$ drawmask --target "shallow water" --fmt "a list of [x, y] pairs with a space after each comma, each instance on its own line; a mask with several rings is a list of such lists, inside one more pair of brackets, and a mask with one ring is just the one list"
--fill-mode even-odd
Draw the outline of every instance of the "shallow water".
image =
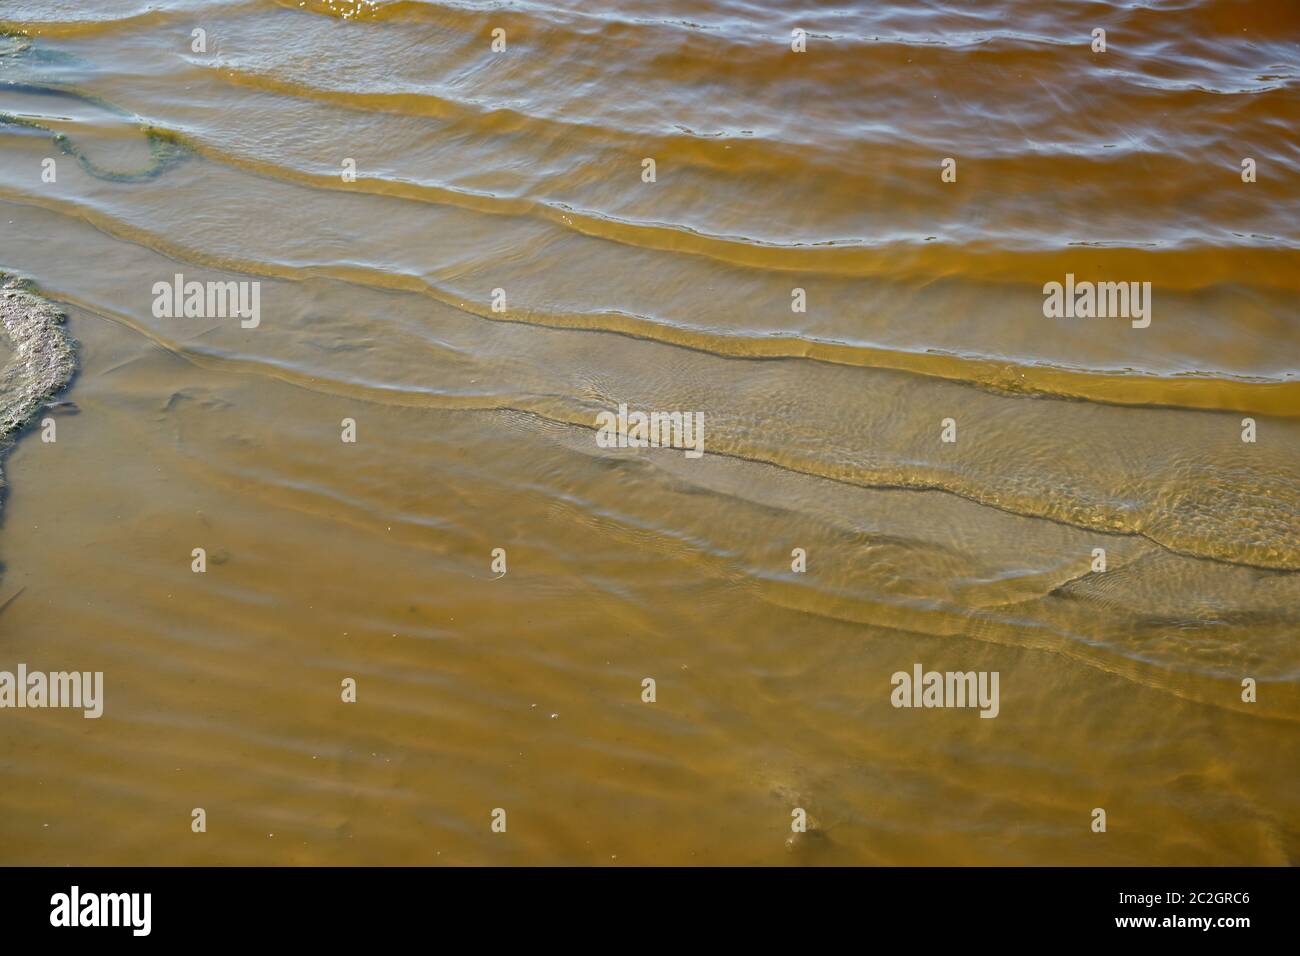
[[[1279, 864], [1300, 858], [1300, 252], [1300, 11], [1292, 3], [1189, 0], [1145, 4], [821, 4], [797, 14], [737, 0], [608, 3], [237, 2], [0, 0], [0, 270], [29, 278], [66, 312], [81, 364], [49, 443], [31, 428], [6, 460], [0, 666], [104, 671], [106, 711], [0, 710], [0, 863], [482, 863]], [[704, 413], [705, 451], [599, 448], [593, 422], [618, 407]], [[891, 707], [891, 675], [924, 669], [999, 673], [1000, 713]], [[156, 317], [153, 288], [174, 277], [260, 282], [260, 320]], [[1044, 317], [1044, 283], [1077, 280], [1151, 282], [1151, 321]], [[810, 832], [791, 833], [794, 807], [808, 810]], [[791, 52], [791, 29], [807, 30], [807, 53]], [[207, 810], [207, 833], [190, 832], [194, 807]]]

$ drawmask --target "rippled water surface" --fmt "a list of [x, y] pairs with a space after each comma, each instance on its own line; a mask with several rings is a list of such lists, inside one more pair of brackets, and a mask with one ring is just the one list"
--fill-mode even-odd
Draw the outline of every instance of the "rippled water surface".
[[[4, 461], [0, 668], [103, 670], [106, 711], [0, 710], [0, 863], [463, 863], [1280, 864], [1300, 860], [1300, 15], [1293, 0], [977, 4], [683, 0], [583, 2], [0, 0], [0, 269], [65, 310], [80, 369], [53, 409], [56, 442], [31, 426]], [[704, 414], [705, 454], [598, 446], [596, 414], [619, 407]], [[1000, 674], [1000, 713], [891, 707], [891, 675], [924, 669]], [[154, 283], [185, 280], [260, 282], [260, 322], [155, 315]], [[1045, 317], [1044, 283], [1150, 282], [1150, 320]], [[792, 809], [807, 809], [809, 832], [791, 832]]]

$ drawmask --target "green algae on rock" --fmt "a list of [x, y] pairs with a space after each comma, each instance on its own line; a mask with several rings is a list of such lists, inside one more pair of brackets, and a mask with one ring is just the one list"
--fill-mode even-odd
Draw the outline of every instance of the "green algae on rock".
[[41, 406], [70, 383], [76, 367], [74, 344], [63, 327], [64, 316], [55, 306], [37, 294], [28, 282], [0, 273], [0, 336], [9, 353], [0, 373], [0, 456], [13, 445], [16, 434], [36, 413]]

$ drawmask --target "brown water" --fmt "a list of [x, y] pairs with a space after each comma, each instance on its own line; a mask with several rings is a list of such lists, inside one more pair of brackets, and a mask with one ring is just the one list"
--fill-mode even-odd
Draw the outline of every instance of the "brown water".
[[[5, 462], [0, 669], [104, 671], [104, 717], [65, 710], [0, 710], [0, 863], [463, 863], [1280, 864], [1300, 860], [1300, 14], [1291, 0], [1065, 4], [757, 3], [729, 0], [509, 3], [0, 0], [0, 270], [26, 277], [67, 312], [81, 363], [51, 444], [30, 429]], [[706, 450], [599, 448], [595, 416], [618, 407], [704, 413]], [[891, 707], [892, 674], [924, 669], [1000, 674], [1000, 713]], [[1043, 286], [1076, 280], [1151, 282], [1151, 321], [1045, 317]], [[153, 284], [186, 280], [260, 281], [260, 320], [155, 317]], [[795, 807], [809, 812], [809, 833], [791, 832]]]

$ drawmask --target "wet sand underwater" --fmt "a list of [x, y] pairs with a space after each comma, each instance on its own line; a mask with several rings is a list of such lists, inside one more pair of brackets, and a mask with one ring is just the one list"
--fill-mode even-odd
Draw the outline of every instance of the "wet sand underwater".
[[[64, 314], [77, 372], [27, 357], [7, 311], [2, 407], [24, 409], [2, 469], [0, 668], [104, 673], [103, 717], [68, 709], [0, 708], [0, 864], [1120, 864], [1294, 864], [1300, 856], [1300, 189], [1299, 12], [1289, 3], [819, 5], [799, 15], [740, 0], [576, 3], [252, 2], [0, 0], [0, 269]], [[619, 409], [702, 414], [704, 454], [598, 444], [597, 415]], [[1150, 322], [1044, 315], [1044, 283], [1150, 282]], [[894, 707], [894, 674], [924, 671], [998, 674], [997, 717], [971, 707]], [[184, 280], [258, 284], [259, 318], [159, 316], [154, 287]]]

